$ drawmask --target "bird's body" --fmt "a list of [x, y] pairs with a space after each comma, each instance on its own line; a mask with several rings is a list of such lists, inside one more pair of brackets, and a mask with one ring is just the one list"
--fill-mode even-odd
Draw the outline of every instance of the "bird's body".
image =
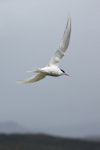
[[58, 67], [60, 59], [64, 56], [69, 44], [71, 31], [71, 20], [69, 16], [68, 19], [66, 27], [61, 41], [58, 49], [55, 53], [53, 57], [51, 59], [48, 65], [42, 68], [39, 68], [35, 70], [36, 73], [38, 73], [34, 76], [24, 80], [22, 80], [16, 81], [19, 83], [30, 83], [38, 81], [44, 78], [48, 75], [48, 76], [52, 76], [57, 77], [63, 75], [69, 75], [66, 72]]
[[43, 73], [50, 76], [55, 76], [55, 77], [63, 75], [63, 73], [60, 68], [59, 68], [56, 66], [45, 66], [47, 67], [40, 68], [36, 70], [36, 72], [41, 73]]

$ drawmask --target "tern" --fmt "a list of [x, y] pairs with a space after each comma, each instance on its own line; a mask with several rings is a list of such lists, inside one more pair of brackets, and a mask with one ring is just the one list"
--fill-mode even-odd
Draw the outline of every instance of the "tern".
[[34, 72], [38, 73], [36, 75], [23, 80], [18, 80], [17, 83], [32, 83], [40, 80], [46, 77], [47, 76], [52, 76], [57, 77], [63, 75], [67, 75], [68, 77], [69, 73], [68, 75], [64, 70], [59, 68], [59, 63], [60, 59], [64, 56], [67, 49], [69, 45], [70, 38], [71, 32], [71, 20], [70, 16], [68, 16], [67, 23], [63, 36], [59, 45], [58, 49], [55, 53], [53, 57], [51, 58], [49, 63], [45, 67], [36, 69]]

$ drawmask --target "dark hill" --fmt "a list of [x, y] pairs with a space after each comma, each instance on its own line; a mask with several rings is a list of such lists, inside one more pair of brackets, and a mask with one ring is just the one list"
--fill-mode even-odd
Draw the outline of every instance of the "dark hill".
[[100, 150], [100, 142], [93, 142], [77, 139], [73, 139], [65, 138], [55, 137], [47, 135], [39, 134], [15, 134], [9, 135], [1, 134], [0, 137], [0, 150]]

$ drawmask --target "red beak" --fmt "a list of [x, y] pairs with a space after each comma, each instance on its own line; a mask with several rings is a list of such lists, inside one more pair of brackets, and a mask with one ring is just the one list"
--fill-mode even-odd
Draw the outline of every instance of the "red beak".
[[69, 74], [65, 73], [64, 74], [64, 75], [69, 76]]

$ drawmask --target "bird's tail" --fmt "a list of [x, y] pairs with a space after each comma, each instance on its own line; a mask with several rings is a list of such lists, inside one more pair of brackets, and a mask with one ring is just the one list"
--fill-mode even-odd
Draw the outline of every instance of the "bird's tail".
[[39, 73], [41, 73], [41, 68], [37, 68], [34, 72]]
[[40, 73], [42, 71], [40, 70], [42, 69], [38, 68], [34, 70], [33, 68], [30, 70], [25, 71], [28, 72], [33, 72]]

